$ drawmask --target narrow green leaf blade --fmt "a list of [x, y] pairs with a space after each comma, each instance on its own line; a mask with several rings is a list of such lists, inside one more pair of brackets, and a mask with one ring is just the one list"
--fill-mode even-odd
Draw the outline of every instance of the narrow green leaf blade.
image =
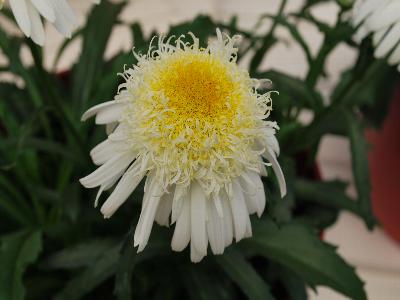
[[0, 237], [0, 244], [0, 299], [15, 300], [25, 299], [25, 290], [23, 282], [23, 275], [28, 265], [36, 261], [42, 249], [42, 236], [40, 231], [20, 231], [15, 233]]
[[252, 266], [251, 264], [247, 262], [240, 252], [237, 251], [232, 248], [228, 248], [223, 255], [217, 256], [215, 258], [217, 262], [220, 266], [227, 274], [241, 289], [247, 297], [251, 300], [266, 300], [270, 299], [273, 300], [274, 298], [270, 292], [270, 289], [266, 282], [262, 279]]

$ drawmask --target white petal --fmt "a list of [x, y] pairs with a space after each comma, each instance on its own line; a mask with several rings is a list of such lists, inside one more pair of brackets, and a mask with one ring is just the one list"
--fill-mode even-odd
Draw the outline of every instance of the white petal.
[[248, 218], [246, 225], [245, 239], [246, 238], [248, 238], [252, 236], [252, 230], [250, 218]]
[[354, 12], [355, 14], [353, 18], [354, 25], [357, 26], [367, 17], [377, 10], [380, 7], [384, 5], [389, 1], [387, 0], [372, 0], [368, 1], [359, 1], [355, 7]]
[[125, 153], [123, 154], [118, 154], [104, 164], [86, 177], [80, 179], [81, 184], [87, 188], [93, 188], [97, 186], [100, 186], [108, 181], [121, 171], [128, 167], [129, 164], [133, 161], [135, 157], [129, 153]]
[[207, 232], [210, 244], [211, 249], [214, 254], [223, 254], [225, 246], [224, 237], [224, 222], [223, 218], [219, 216], [214, 201], [208, 198], [207, 203], [207, 209], [208, 217], [207, 228]]
[[163, 194], [163, 189], [161, 185], [155, 179], [149, 194], [149, 196], [143, 204], [142, 209], [138, 223], [135, 231], [134, 238], [137, 242], [138, 248], [138, 252], [140, 252], [144, 249], [148, 242], [151, 231], [153, 225], [156, 212], [161, 198]]
[[388, 30], [387, 28], [383, 28], [383, 29], [376, 31], [373, 35], [373, 39], [372, 39], [374, 47], [377, 47], [380, 43], [386, 34]]
[[284, 176], [280, 166], [278, 162], [274, 153], [267, 150], [261, 155], [265, 158], [272, 164], [272, 167], [277, 177], [278, 181], [280, 187], [281, 197], [284, 197], [285, 196], [287, 191], [286, 188], [286, 184]]
[[55, 21], [55, 14], [53, 9], [51, 5], [48, 0], [30, 0], [31, 2], [40, 14], [46, 19], [52, 23]]
[[256, 186], [254, 182], [253, 184], [252, 178], [249, 177], [248, 173], [241, 174], [243, 175], [239, 178], [240, 186], [243, 191], [246, 203], [246, 206], [249, 214], [252, 214], [258, 211], [258, 204], [257, 200], [255, 196], [256, 192]]
[[[179, 217], [181, 213], [183, 205], [183, 201], [189, 201], [190, 198], [190, 197], [187, 197], [187, 192], [188, 194], [187, 188], [181, 185], [176, 185], [173, 201], [172, 208], [171, 220], [171, 224], [175, 223], [176, 221]], [[188, 198], [189, 198], [189, 199], [185, 199]]]
[[103, 124], [107, 124], [117, 122], [120, 120], [123, 110], [124, 106], [122, 104], [118, 103], [119, 104], [116, 104], [106, 108], [99, 111], [96, 116], [95, 123], [100, 125]]
[[114, 156], [117, 154], [115, 144], [108, 139], [106, 139], [106, 140], [97, 145], [90, 151], [90, 155], [94, 164], [98, 165], [102, 165]]
[[245, 237], [247, 220], [249, 217], [245, 201], [240, 185], [235, 178], [232, 182], [232, 193], [227, 195], [229, 196], [232, 211], [233, 221], [235, 232], [235, 237], [236, 241], [239, 241]]
[[224, 241], [225, 247], [229, 246], [232, 242], [234, 233], [233, 232], [233, 224], [231, 208], [229, 202], [229, 200], [226, 195], [222, 190], [221, 193], [221, 197], [223, 208], [223, 212], [224, 232]]
[[267, 137], [267, 144], [270, 148], [271, 149], [279, 156], [280, 152], [280, 149], [278, 141], [275, 135], [272, 135]]
[[204, 254], [199, 252], [194, 245], [193, 242], [191, 242], [190, 249], [191, 250], [190, 253], [191, 260], [193, 263], [197, 263], [201, 261], [205, 255]]
[[393, 26], [389, 32], [378, 46], [375, 51], [375, 57], [378, 58], [382, 58], [386, 56], [398, 43], [400, 40], [400, 23], [397, 23], [397, 24]]
[[140, 162], [136, 161], [121, 178], [114, 190], [102, 206], [101, 211], [105, 218], [111, 217], [119, 207], [123, 204], [133, 191], [134, 191], [145, 175], [145, 172], [139, 172], [140, 166]]
[[105, 190], [107, 190], [113, 186], [123, 174], [123, 172], [120, 172], [108, 181], [105, 183], [101, 185], [96, 196], [96, 198], [94, 203], [94, 207], [96, 207], [98, 206], [98, 202], [101, 195]]
[[400, 20], [400, 1], [391, 1], [391, 2], [386, 5], [386, 6], [381, 8], [368, 19], [368, 27], [372, 30], [379, 30], [383, 28], [387, 27]]
[[31, 36], [31, 22], [30, 17], [28, 13], [27, 3], [26, 0], [10, 0], [9, 3], [18, 25], [26, 36], [29, 37]]
[[172, 249], [179, 252], [186, 248], [190, 241], [191, 228], [190, 215], [190, 199], [187, 197], [183, 199], [181, 212], [176, 222], [174, 233], [171, 244]]
[[65, 0], [52, 0], [50, 2], [54, 10], [56, 18], [54, 24], [55, 28], [62, 34], [67, 37], [71, 37], [72, 31], [76, 26], [77, 22], [77, 20], [72, 10], [68, 4]]
[[394, 65], [399, 63], [400, 61], [400, 44], [399, 44], [390, 56], [388, 60], [388, 62], [390, 65]]
[[258, 217], [260, 217], [262, 214], [265, 208], [266, 202], [266, 198], [264, 188], [264, 186], [260, 177], [258, 174], [252, 171], [250, 171], [247, 173], [249, 177], [254, 184], [254, 189], [255, 193], [250, 195], [250, 196], [256, 204]]
[[42, 22], [39, 14], [32, 4], [29, 1], [25, 4], [27, 4], [28, 13], [29, 13], [31, 21], [31, 39], [37, 44], [41, 46], [43, 46], [45, 39], [45, 35]]
[[111, 107], [115, 105], [120, 105], [120, 103], [113, 100], [114, 101], [110, 101], [99, 104], [91, 108], [84, 113], [81, 118], [81, 121], [85, 121], [89, 118], [95, 115], [101, 111], [107, 108]]
[[174, 195], [175, 187], [173, 187], [169, 189], [169, 193], [165, 193], [161, 199], [160, 202], [155, 218], [156, 221], [159, 225], [169, 227], [169, 217], [171, 213], [172, 207], [172, 203]]
[[191, 242], [196, 250], [203, 255], [207, 255], [207, 246], [208, 244], [206, 230], [206, 196], [202, 188], [198, 182], [194, 181], [190, 187], [191, 211]]

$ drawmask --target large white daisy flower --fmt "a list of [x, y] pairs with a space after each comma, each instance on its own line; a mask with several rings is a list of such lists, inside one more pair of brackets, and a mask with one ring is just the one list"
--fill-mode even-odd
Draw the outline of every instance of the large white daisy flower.
[[154, 220], [161, 225], [176, 224], [172, 242], [172, 250], [181, 251], [190, 243], [192, 262], [199, 262], [206, 254], [209, 243], [214, 254], [222, 254], [225, 247], [231, 244], [233, 239], [237, 241], [253, 235], [249, 215], [255, 213], [259, 216], [263, 213], [266, 202], [263, 184], [259, 176], [267, 174], [263, 158], [269, 162], [278, 178], [282, 197], [286, 192], [285, 181], [276, 157], [279, 153], [279, 146], [275, 134], [277, 123], [266, 120], [272, 108], [270, 93], [258, 94], [256, 88], [261, 84], [259, 80], [251, 79], [247, 71], [238, 67], [236, 60], [237, 49], [234, 44], [238, 37], [229, 38], [217, 30], [217, 39], [204, 48], [199, 48], [199, 40], [191, 34], [193, 43], [184, 43], [182, 37], [173, 42], [159, 38], [157, 46], [151, 46], [146, 56], [135, 54], [138, 60], [137, 65], [125, 69], [123, 76], [125, 83], [121, 84], [115, 100], [103, 103], [92, 108], [83, 115], [83, 120], [96, 115], [96, 123], [107, 125], [109, 137], [90, 152], [93, 162], [101, 167], [79, 181], [87, 188], [100, 187], [96, 202], [102, 192], [117, 183], [116, 187], [102, 206], [101, 211], [106, 218], [111, 217], [146, 176], [141, 214], [134, 235], [134, 244], [141, 252], [147, 244]]
[[[69, 38], [77, 24], [77, 18], [66, 0], [9, 0], [9, 3], [18, 25], [26, 36], [31, 38], [36, 44], [43, 46], [45, 39], [45, 34], [42, 21], [41, 16], [53, 24], [58, 31], [64, 36]], [[92, 0], [95, 4], [99, 4], [101, 0]], [[1, 5], [4, 0], [0, 0]]]
[[357, 0], [354, 6], [353, 13], [353, 24], [359, 27], [355, 37], [359, 41], [371, 34], [373, 35], [373, 43], [376, 48], [375, 55], [378, 58], [383, 58], [388, 56], [388, 62], [392, 65], [399, 65], [398, 68], [400, 72], [400, 0]]

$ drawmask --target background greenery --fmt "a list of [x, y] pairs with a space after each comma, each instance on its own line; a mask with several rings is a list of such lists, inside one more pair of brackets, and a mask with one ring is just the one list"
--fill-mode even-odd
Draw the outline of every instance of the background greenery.
[[[80, 123], [80, 116], [90, 106], [113, 97], [121, 80], [116, 74], [123, 69], [124, 64], [135, 64], [135, 59], [131, 52], [122, 52], [105, 61], [104, 54], [113, 26], [121, 23], [118, 17], [125, 4], [113, 4], [103, 0], [101, 5], [93, 8], [84, 27], [73, 36], [83, 39], [81, 54], [69, 73], [55, 74], [43, 68], [42, 51], [29, 40], [9, 35], [0, 28], [0, 46], [9, 63], [0, 67], [0, 73], [11, 73], [21, 80], [0, 83], [0, 300], [33, 299], [238, 299], [307, 299], [306, 287], [328, 286], [353, 299], [367, 299], [362, 281], [355, 272], [336, 252], [335, 248], [319, 238], [321, 232], [335, 222], [339, 212], [345, 210], [358, 215], [370, 229], [376, 224], [371, 208], [367, 153], [368, 147], [364, 137], [364, 129], [369, 126], [380, 126], [385, 117], [393, 86], [397, 80], [395, 71], [382, 61], [373, 59], [370, 40], [358, 46], [352, 40], [354, 29], [343, 18], [348, 8], [342, 5], [336, 25], [331, 26], [310, 15], [310, 8], [323, 1], [308, 1], [302, 9], [289, 16], [284, 14], [285, 0], [277, 14], [260, 16], [260, 22], [269, 18], [274, 22], [269, 31], [263, 34], [238, 29], [236, 17], [227, 23], [219, 23], [206, 16], [198, 16], [193, 21], [170, 27], [169, 35], [179, 35], [192, 31], [205, 44], [218, 27], [231, 34], [241, 34], [244, 38], [239, 51], [239, 59], [246, 55], [250, 56], [249, 72], [253, 78], [270, 78], [281, 95], [274, 97], [274, 109], [272, 117], [281, 127], [278, 136], [282, 151], [280, 158], [288, 184], [288, 195], [281, 201], [275, 179], [270, 177], [264, 183], [267, 195], [267, 209], [261, 219], [252, 216], [253, 237], [229, 247], [222, 256], [208, 256], [199, 264], [190, 263], [188, 252], [176, 253], [170, 249], [172, 230], [154, 226], [150, 241], [144, 252], [137, 254], [133, 246], [133, 231], [139, 215], [143, 188], [138, 189], [112, 219], [105, 221], [93, 204], [96, 191], [83, 189], [77, 180], [93, 170], [88, 151], [105, 137], [104, 129], [94, 127], [92, 122]], [[351, 140], [352, 164], [358, 197], [351, 200], [345, 193], [347, 182], [324, 181], [319, 178], [315, 157], [322, 137], [327, 134], [346, 136]], [[262, 70], [259, 65], [268, 51], [281, 42], [274, 32], [279, 25], [285, 27], [304, 51], [310, 67], [305, 80], [273, 70]], [[343, 42], [358, 50], [357, 63], [346, 71], [327, 100], [315, 88], [318, 79], [325, 76], [325, 62], [330, 53]], [[312, 54], [296, 26], [298, 20], [309, 22], [324, 35], [324, 41], [316, 56]], [[145, 53], [152, 35], [143, 35], [140, 23], [126, 24], [131, 30], [135, 49]], [[298, 122], [299, 113], [306, 109], [312, 111], [314, 116], [309, 126]], [[34, 59], [34, 65], [24, 66], [21, 60], [21, 50], [26, 46]], [[59, 58], [71, 40], [67, 40], [58, 53]], [[3, 16], [12, 19], [10, 11], [2, 10]]]

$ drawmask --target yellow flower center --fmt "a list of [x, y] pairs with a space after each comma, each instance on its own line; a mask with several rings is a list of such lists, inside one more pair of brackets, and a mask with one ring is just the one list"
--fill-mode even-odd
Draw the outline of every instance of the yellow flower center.
[[168, 105], [172, 109], [182, 118], [186, 119], [191, 118], [214, 118], [227, 110], [230, 102], [234, 101], [233, 89], [234, 83], [227, 73], [226, 67], [209, 55], [201, 52], [185, 54], [184, 57], [172, 57], [170, 62], [160, 70], [160, 78], [155, 80], [152, 88], [156, 91], [161, 91], [169, 101]]

